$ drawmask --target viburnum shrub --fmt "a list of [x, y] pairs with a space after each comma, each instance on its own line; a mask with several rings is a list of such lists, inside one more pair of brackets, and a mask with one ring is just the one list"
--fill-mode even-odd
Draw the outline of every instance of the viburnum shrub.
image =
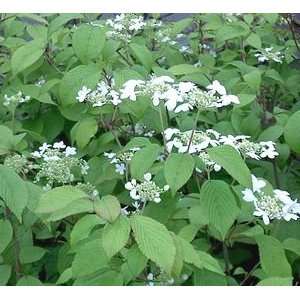
[[297, 200], [300, 195], [300, 100], [299, 44], [291, 15], [267, 14], [196, 14], [175, 22], [164, 21], [159, 14], [121, 14], [110, 17], [98, 14], [31, 14], [3, 15], [0, 21], [0, 241], [0, 285], [298, 285], [300, 278], [300, 204]]

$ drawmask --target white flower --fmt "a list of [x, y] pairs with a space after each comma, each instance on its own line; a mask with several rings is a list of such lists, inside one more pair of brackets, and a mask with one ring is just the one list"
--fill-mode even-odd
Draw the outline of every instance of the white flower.
[[80, 102], [84, 102], [85, 101], [87, 96], [91, 91], [91, 89], [90, 89], [85, 86], [83, 86], [78, 92], [76, 99]]
[[144, 81], [140, 80], [129, 80], [123, 84], [123, 89], [121, 89], [121, 99], [125, 99], [127, 98], [133, 101], [136, 101], [136, 90], [135, 92], [136, 87], [141, 85], [144, 84]]
[[260, 142], [261, 147], [262, 145], [262, 150], [260, 156], [263, 158], [267, 158], [273, 159], [280, 154], [275, 150], [275, 145], [272, 141], [268, 141], [266, 142]]
[[67, 146], [65, 150], [65, 154], [68, 158], [68, 156], [76, 155], [76, 148]]
[[220, 95], [226, 95], [226, 90], [224, 86], [220, 84], [220, 82], [216, 80], [214, 80], [211, 84], [207, 86], [207, 89], [213, 91], [215, 94], [216, 92]]
[[126, 167], [125, 164], [121, 163], [121, 164], [116, 163], [118, 164], [115, 164], [116, 172], [122, 175], [124, 175], [126, 171]]
[[46, 143], [43, 143], [42, 146], [39, 147], [40, 153], [41, 154], [42, 154], [48, 149], [52, 146]]
[[62, 149], [66, 148], [66, 146], [63, 141], [59, 141], [61, 142], [57, 142], [53, 144], [53, 148]]

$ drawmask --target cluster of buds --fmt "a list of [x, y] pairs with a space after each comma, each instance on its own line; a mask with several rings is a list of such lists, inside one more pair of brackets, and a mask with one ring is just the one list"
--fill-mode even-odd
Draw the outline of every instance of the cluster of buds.
[[99, 193], [95, 186], [88, 182], [86, 183], [78, 182], [80, 183], [77, 183], [76, 187], [80, 189], [87, 194], [90, 198], [90, 199], [94, 200], [98, 199]]
[[7, 156], [4, 161], [4, 165], [12, 169], [17, 173], [25, 176], [27, 174], [31, 171], [37, 168], [37, 165], [33, 164], [32, 162], [28, 160], [26, 156], [18, 154], [14, 154]]
[[155, 135], [155, 131], [153, 130], [149, 130], [146, 125], [145, 125], [141, 123], [136, 123], [136, 124], [132, 126], [130, 125], [126, 125], [124, 129], [129, 135], [143, 136], [146, 137], [152, 137]]

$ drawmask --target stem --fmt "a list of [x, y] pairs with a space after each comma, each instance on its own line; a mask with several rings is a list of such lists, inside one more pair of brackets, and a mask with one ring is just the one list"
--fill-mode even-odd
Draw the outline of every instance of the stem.
[[244, 285], [245, 283], [257, 268], [260, 264], [260, 262], [259, 262], [255, 264], [252, 269], [248, 272], [243, 280], [240, 284], [240, 286]]
[[12, 131], [14, 135], [15, 131], [15, 109], [13, 109], [12, 112], [12, 120], [11, 118], [12, 126]]
[[230, 261], [229, 257], [228, 248], [226, 244], [226, 241], [224, 241], [223, 244], [223, 255], [225, 263], [225, 274], [229, 275], [227, 274], [229, 274], [230, 266]]
[[20, 279], [22, 271], [21, 270], [21, 265], [19, 260], [19, 256], [20, 250], [19, 243], [16, 232], [17, 232], [17, 228], [16, 223], [11, 216], [11, 212], [7, 206], [5, 209], [5, 215], [12, 225], [13, 229], [13, 244], [14, 248], [15, 264], [15, 272], [17, 281], [19, 279]]
[[272, 160], [273, 171], [275, 182], [277, 188], [280, 188], [280, 180], [278, 172], [277, 167], [275, 160]]
[[296, 47], [299, 52], [300, 52], [300, 47], [297, 40], [296, 33], [294, 29], [294, 27], [291, 20], [292, 20], [291, 14], [288, 14], [287, 20], [290, 30], [291, 30], [293, 39]]
[[194, 122], [193, 128], [190, 138], [188, 145], [187, 153], [189, 153], [190, 148], [194, 134], [197, 127], [197, 123], [199, 118], [200, 112], [200, 110], [198, 110], [197, 113], [196, 118]]
[[163, 121], [162, 108], [160, 104], [159, 114], [160, 118], [161, 127], [163, 138], [165, 153], [167, 153], [167, 148], [166, 143], [167, 145], [166, 141], [164, 131], [165, 130]]

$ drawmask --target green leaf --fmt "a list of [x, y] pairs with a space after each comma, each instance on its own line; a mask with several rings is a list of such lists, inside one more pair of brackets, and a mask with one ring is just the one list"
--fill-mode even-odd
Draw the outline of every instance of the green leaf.
[[22, 246], [20, 250], [20, 262], [23, 264], [31, 263], [35, 262], [39, 260], [43, 257], [46, 252], [45, 249], [41, 248], [42, 247], [28, 246]]
[[205, 182], [201, 188], [200, 199], [203, 205], [203, 208], [208, 216], [209, 221], [209, 225], [212, 225], [220, 233], [223, 240], [224, 240], [227, 233], [230, 228], [234, 222], [239, 213], [239, 209], [236, 203], [235, 197], [231, 191], [229, 185], [223, 181], [217, 180], [210, 180]]
[[44, 214], [51, 213], [57, 211], [66, 207], [72, 203], [73, 204], [80, 199], [85, 199], [89, 202], [88, 197], [82, 190], [72, 186], [61, 186], [63, 187], [58, 187], [51, 190], [43, 194], [42, 195], [40, 200], [36, 209], [36, 213]]
[[300, 111], [296, 112], [290, 116], [284, 129], [284, 137], [286, 142], [294, 152], [299, 153], [300, 153], [300, 131], [298, 127], [299, 127], [300, 121]]
[[60, 103], [64, 106], [74, 104], [79, 102], [76, 99], [78, 93], [80, 89], [84, 86], [91, 89], [95, 88], [95, 87], [99, 80], [100, 76], [100, 70], [96, 66], [91, 64], [92, 65], [80, 65], [67, 72], [64, 76], [59, 86], [59, 93]]
[[143, 216], [139, 215], [133, 215], [130, 220], [135, 239], [141, 251], [146, 257], [154, 262], [159, 266], [165, 271], [170, 274], [174, 262], [175, 256], [176, 251], [173, 239], [166, 227], [162, 224], [148, 217]]
[[199, 72], [199, 68], [196, 68], [195, 66], [188, 64], [179, 64], [181, 65], [176, 65], [169, 68], [168, 71], [172, 73], [174, 75], [182, 75], [191, 74]]
[[126, 217], [122, 216], [119, 216], [119, 218], [115, 220], [112, 224], [106, 224], [103, 231], [102, 240], [102, 245], [108, 257], [110, 258], [120, 251], [126, 244], [129, 238], [130, 230], [130, 225], [129, 221]]
[[0, 196], [4, 201], [8, 208], [14, 213], [17, 218], [21, 221], [23, 212], [28, 202], [28, 191], [25, 182], [11, 169], [5, 166], [0, 165]]
[[49, 25], [49, 36], [51, 35], [58, 30], [64, 27], [62, 26], [73, 19], [79, 19], [83, 18], [83, 15], [77, 14], [64, 13], [53, 19]]
[[235, 22], [237, 23], [227, 24], [226, 24], [218, 29], [216, 33], [216, 41], [219, 43], [223, 43], [224, 41], [232, 39], [246, 35], [249, 31], [248, 27], [244, 26], [243, 25], [241, 22]]
[[232, 146], [226, 145], [219, 146], [208, 149], [207, 153], [208, 153], [210, 158], [225, 169], [228, 173], [242, 185], [246, 187], [251, 187], [252, 185], [251, 174], [249, 169], [239, 153]]
[[257, 284], [257, 286], [292, 286], [293, 284], [292, 285], [293, 278], [291, 277], [272, 277], [264, 279]]
[[300, 240], [293, 238], [288, 238], [283, 241], [283, 246], [285, 249], [290, 251], [293, 252], [299, 256], [300, 256]]
[[284, 130], [282, 126], [280, 125], [275, 125], [267, 128], [259, 135], [258, 140], [259, 141], [274, 141], [274, 142], [282, 135]]
[[283, 246], [278, 240], [270, 236], [263, 235], [255, 237], [258, 244], [259, 250], [260, 260], [261, 266], [264, 271], [268, 276], [273, 277], [292, 277], [292, 272], [291, 267], [286, 257]]
[[251, 33], [247, 39], [246, 38], [246, 43], [247, 43], [251, 46], [255, 48], [260, 49], [262, 45], [261, 39], [259, 35], [255, 33]]
[[195, 164], [194, 160], [191, 155], [187, 154], [183, 154], [171, 153], [167, 159], [164, 168], [164, 172], [165, 178], [173, 193], [174, 193], [179, 189], [188, 181], [192, 174], [194, 169], [194, 164]]
[[40, 43], [33, 41], [32, 42], [28, 42], [23, 46], [22, 46], [15, 51], [12, 56], [11, 61], [11, 66], [13, 74], [16, 75], [32, 65], [41, 57], [44, 51], [44, 45]]
[[192, 264], [198, 268], [200, 269], [204, 268], [216, 273], [223, 274], [223, 272], [220, 266], [216, 260], [213, 257], [206, 253], [202, 251], [196, 251], [192, 245], [188, 242], [179, 236], [175, 238], [180, 242], [182, 248], [184, 261], [187, 263]]
[[153, 164], [161, 151], [161, 147], [159, 145], [155, 144], [149, 144], [151, 145], [147, 146], [136, 153], [133, 157], [130, 162], [130, 168], [131, 174], [133, 178], [142, 179], [144, 174], [146, 173]]
[[64, 284], [65, 283], [72, 279], [72, 268], [68, 268], [62, 273], [61, 274], [56, 282], [56, 285]]
[[150, 71], [154, 63], [154, 62], [151, 51], [144, 45], [136, 44], [132, 43], [131, 45], [130, 43], [130, 47], [133, 52], [134, 56], [146, 67], [146, 69]]
[[7, 220], [1, 220], [0, 218], [0, 254], [4, 251], [11, 241], [13, 237], [13, 229], [9, 221]]
[[260, 88], [261, 82], [261, 72], [258, 70], [254, 70], [244, 75], [243, 77], [245, 81], [251, 89], [254, 92], [258, 93]]
[[0, 286], [2, 286], [6, 285], [11, 275], [11, 271], [12, 269], [10, 265], [0, 265]]
[[108, 267], [107, 265], [109, 260], [102, 246], [102, 239], [96, 239], [86, 243], [80, 247], [75, 256], [74, 260], [72, 264], [72, 273], [74, 278], [85, 276], [93, 273], [97, 271], [102, 270]]
[[104, 46], [105, 40], [105, 34], [104, 30], [98, 27], [87, 24], [82, 24], [84, 25], [80, 25], [73, 35], [72, 41], [73, 47], [75, 53], [83, 63], [87, 63], [92, 60], [99, 58], [101, 52]]
[[120, 215], [121, 209], [120, 203], [116, 197], [109, 195], [103, 197], [99, 200], [95, 202], [95, 210], [98, 215], [105, 220], [111, 223], [115, 221], [118, 217]]
[[126, 259], [125, 263], [121, 266], [121, 271], [124, 279], [124, 283], [127, 284], [132, 280], [136, 278], [145, 268], [147, 264], [148, 259], [145, 257], [139, 249], [137, 245], [135, 243], [128, 251], [125, 258]]
[[103, 224], [103, 220], [100, 219], [97, 215], [93, 214], [92, 215], [88, 215], [84, 216], [80, 219], [78, 221], [74, 226], [71, 232], [70, 237], [70, 243], [71, 247], [72, 247], [78, 243], [79, 241], [83, 240], [88, 237], [93, 228], [97, 226], [98, 225]]
[[97, 133], [98, 129], [98, 125], [96, 119], [92, 117], [88, 117], [79, 121], [79, 122], [75, 124], [71, 131], [71, 135], [73, 140], [75, 141], [80, 149], [84, 148], [89, 142], [93, 136]]
[[29, 275], [26, 275], [24, 276], [18, 281], [16, 285], [19, 286], [41, 286], [43, 285], [41, 281], [34, 277]]

